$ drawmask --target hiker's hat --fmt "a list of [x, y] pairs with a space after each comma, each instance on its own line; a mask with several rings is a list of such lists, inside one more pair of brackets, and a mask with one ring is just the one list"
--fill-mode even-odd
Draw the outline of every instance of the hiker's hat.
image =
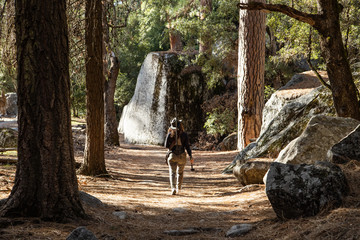
[[177, 118], [173, 118], [170, 123], [170, 128], [174, 130], [175, 130], [180, 127], [180, 125], [182, 121], [183, 120], [177, 120]]

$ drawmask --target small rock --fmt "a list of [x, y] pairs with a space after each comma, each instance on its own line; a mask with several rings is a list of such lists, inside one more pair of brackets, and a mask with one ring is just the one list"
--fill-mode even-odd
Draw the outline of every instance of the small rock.
[[173, 236], [183, 236], [188, 235], [195, 234], [200, 232], [201, 231], [193, 228], [189, 228], [191, 229], [177, 230], [168, 230], [164, 231], [164, 235], [165, 234]]
[[114, 215], [118, 217], [118, 218], [123, 220], [126, 219], [127, 215], [128, 214], [124, 211], [116, 211], [112, 213]]
[[79, 196], [81, 201], [92, 207], [102, 207], [105, 205], [99, 199], [85, 192], [81, 191], [79, 191]]
[[236, 225], [232, 226], [228, 231], [227, 230], [226, 237], [235, 237], [243, 235], [247, 233], [252, 229], [252, 225], [250, 224], [238, 224], [240, 225]]
[[84, 227], [78, 227], [70, 233], [70, 235], [65, 239], [68, 240], [98, 240], [94, 234], [86, 228]]
[[186, 209], [184, 208], [174, 208], [173, 211], [175, 212], [182, 213], [186, 211]]

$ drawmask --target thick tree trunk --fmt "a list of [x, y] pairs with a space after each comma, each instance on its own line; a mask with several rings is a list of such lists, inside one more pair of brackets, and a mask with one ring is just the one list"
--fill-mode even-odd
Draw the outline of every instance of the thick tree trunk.
[[116, 83], [120, 65], [119, 66], [118, 58], [112, 52], [110, 55], [110, 68], [108, 74], [108, 78], [105, 82], [105, 138], [105, 142], [109, 145], [118, 146], [120, 145], [119, 140], [119, 135], [117, 130], [118, 124], [114, 102], [114, 98], [116, 86]]
[[[238, 150], [242, 150], [249, 144], [251, 139], [257, 138], [260, 132], [262, 120], [262, 111], [264, 104], [264, 79], [265, 57], [265, 13], [257, 11], [240, 10], [239, 27], [239, 44], [238, 67]], [[248, 3], [248, 0], [240, 0], [244, 3]]]
[[102, 58], [103, 53], [102, 5], [101, 0], [88, 0], [86, 3], [86, 25], [85, 42], [87, 51], [86, 64], [86, 83], [87, 95], [86, 100], [87, 109], [86, 122], [87, 126], [86, 131], [86, 137], [84, 157], [84, 162], [79, 171], [82, 174], [95, 176], [97, 175], [108, 174], [105, 167], [104, 148], [104, 87], [103, 64]]
[[66, 0], [55, 0], [50, 2], [41, 0], [28, 1], [24, 0], [17, 0], [16, 5], [16, 24], [18, 72], [18, 123], [19, 127], [18, 154], [18, 162], [15, 180], [15, 184], [9, 197], [1, 210], [1, 216], [41, 217], [42, 219], [59, 221], [86, 216], [79, 199], [73, 152], [73, 145], [71, 129], [70, 98], [69, 59], [67, 33]]

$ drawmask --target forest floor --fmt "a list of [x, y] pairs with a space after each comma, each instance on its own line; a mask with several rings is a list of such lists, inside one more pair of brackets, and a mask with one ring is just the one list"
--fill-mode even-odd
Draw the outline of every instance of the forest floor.
[[[360, 239], [360, 163], [352, 162], [343, 167], [350, 182], [351, 194], [346, 200], [343, 207], [313, 217], [284, 221], [278, 220], [266, 196], [264, 185], [241, 186], [234, 176], [221, 174], [222, 170], [232, 161], [237, 152], [233, 151], [227, 152], [194, 151], [195, 171], [190, 171], [189, 165], [185, 168], [183, 188], [178, 195], [171, 195], [168, 178], [168, 169], [164, 159], [166, 149], [160, 146], [130, 145], [122, 142], [120, 147], [106, 147], [106, 164], [110, 177], [91, 177], [78, 175], [79, 190], [89, 193], [102, 201], [105, 205], [101, 207], [92, 207], [83, 203], [84, 209], [91, 219], [62, 223], [45, 222], [39, 219], [8, 219], [0, 218], [0, 239], [65, 239], [76, 227], [84, 226], [95, 234], [98, 239], [110, 240], [119, 239], [226, 239], [226, 232], [234, 225], [245, 223], [253, 225], [253, 230], [237, 239]], [[0, 169], [0, 199], [7, 198], [14, 183], [15, 171], [15, 164], [1, 164]], [[196, 229], [200, 232], [191, 235], [173, 236], [165, 232], [171, 230], [185, 230]], [[125, 219], [121, 219], [112, 213], [119, 211], [127, 213]], [[76, 151], [76, 162], [82, 162], [82, 151]]]

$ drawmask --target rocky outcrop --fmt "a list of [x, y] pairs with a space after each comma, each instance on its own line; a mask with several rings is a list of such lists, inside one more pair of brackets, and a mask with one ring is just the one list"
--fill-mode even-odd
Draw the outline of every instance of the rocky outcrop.
[[306, 163], [307, 164], [312, 164], [318, 161], [325, 161], [327, 158], [327, 153], [331, 148], [335, 144], [345, 137], [359, 125], [360, 121], [350, 118], [332, 117], [321, 115], [319, 115], [312, 118], [304, 131], [300, 136], [289, 143], [280, 153], [278, 157], [275, 161], [283, 163], [298, 164]]
[[359, 126], [347, 136], [333, 146], [332, 147], [328, 152], [328, 160], [334, 163], [341, 164], [347, 163], [348, 162], [352, 160], [360, 161], [360, 126]]
[[[292, 100], [300, 97], [305, 95], [309, 93], [317, 87], [321, 86], [320, 82], [316, 76], [313, 71], [308, 71], [294, 75], [290, 81], [284, 86], [279, 89], [274, 93], [268, 101], [264, 109], [263, 110], [262, 129], [266, 129], [270, 123], [275, 117], [283, 107], [285, 104]], [[326, 82], [328, 79], [325, 71], [321, 71], [320, 73]]]
[[[236, 156], [234, 160], [223, 172], [232, 172], [232, 168], [237, 164], [244, 164], [248, 159], [262, 157], [267, 157], [276, 158], [282, 149], [286, 147], [291, 141], [299, 136], [304, 130], [309, 121], [313, 116], [320, 115], [324, 115], [335, 116], [335, 111], [333, 104], [331, 92], [323, 86], [315, 89], [309, 93], [298, 98], [287, 101], [276, 114], [274, 113], [266, 115], [268, 111], [264, 111], [263, 119], [272, 119], [269, 123], [264, 124], [261, 129], [260, 135], [256, 142], [250, 144]], [[265, 104], [265, 109], [273, 106], [274, 104], [271, 99]]]
[[264, 184], [263, 179], [270, 166], [273, 161], [273, 159], [263, 158], [265, 159], [251, 159], [245, 163], [240, 165], [241, 164], [237, 165], [233, 168], [233, 173], [234, 175], [239, 181], [242, 185], [259, 184]]
[[124, 134], [124, 140], [129, 143], [152, 144], [163, 144], [169, 124], [170, 120], [177, 115], [183, 122], [185, 126], [185, 130], [189, 133], [190, 137], [197, 134], [202, 128], [204, 122], [204, 118], [201, 107], [204, 100], [206, 88], [205, 83], [200, 68], [190, 65], [191, 56], [167, 52], [157, 52], [148, 54], [141, 68], [137, 81], [135, 92], [130, 102], [123, 111], [118, 130]]
[[285, 164], [275, 162], [271, 164], [266, 183], [266, 193], [274, 211], [280, 219], [291, 219], [303, 217], [313, 216], [321, 212], [336, 208], [342, 204], [344, 197], [348, 194], [349, 190], [347, 182], [343, 173], [339, 167], [329, 162], [318, 162], [314, 165], [309, 165], [303, 164], [299, 165]]

